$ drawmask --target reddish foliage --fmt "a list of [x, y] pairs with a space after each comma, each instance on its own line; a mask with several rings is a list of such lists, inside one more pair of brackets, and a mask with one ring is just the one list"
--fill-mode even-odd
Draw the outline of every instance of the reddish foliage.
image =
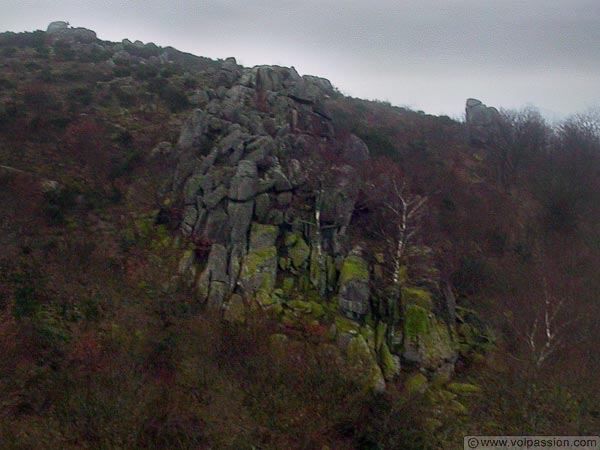
[[84, 118], [81, 120], [70, 124], [65, 131], [62, 141], [67, 154], [75, 160], [79, 164], [83, 166], [87, 166], [97, 172], [107, 172], [109, 169], [110, 155], [106, 140], [104, 131], [100, 125], [91, 119]]

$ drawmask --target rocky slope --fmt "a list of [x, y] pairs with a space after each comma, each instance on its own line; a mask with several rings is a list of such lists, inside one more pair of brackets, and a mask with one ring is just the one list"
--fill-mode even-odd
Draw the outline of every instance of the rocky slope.
[[[557, 432], [583, 434], [596, 426], [597, 326], [597, 251], [598, 136], [591, 122], [572, 121], [551, 129], [535, 112], [509, 113], [467, 99], [465, 123], [342, 95], [327, 80], [278, 66], [241, 67], [233, 58], [215, 61], [137, 41], [103, 42], [91, 31], [56, 21], [45, 32], [0, 34], [0, 117], [0, 341], [7, 356], [0, 367], [0, 389], [8, 394], [0, 421], [0, 437], [15, 436], [13, 447], [76, 448], [101, 439], [108, 448], [359, 448], [455, 448], [466, 434]], [[549, 319], [550, 337], [538, 325]]]

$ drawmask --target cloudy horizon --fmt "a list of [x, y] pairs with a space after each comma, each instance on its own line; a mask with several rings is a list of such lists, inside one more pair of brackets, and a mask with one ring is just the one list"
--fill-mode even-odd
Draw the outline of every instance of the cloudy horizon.
[[534, 105], [549, 119], [557, 119], [600, 106], [600, 3], [594, 0], [543, 0], [519, 1], [433, 0], [407, 1], [377, 0], [370, 2], [343, 0], [318, 1], [314, 0], [297, 1], [235, 0], [207, 1], [180, 0], [172, 5], [158, 0], [135, 1], [111, 0], [100, 3], [88, 0], [5, 0], [0, 31], [43, 31], [51, 21], [66, 20], [73, 26], [92, 29], [104, 40], [119, 41], [125, 38], [150, 42], [210, 58], [234, 57], [243, 65], [275, 64], [295, 67], [299, 72], [328, 78], [343, 93], [356, 97], [381, 100], [429, 113], [461, 118], [466, 97], [474, 97], [499, 108], [516, 109]]

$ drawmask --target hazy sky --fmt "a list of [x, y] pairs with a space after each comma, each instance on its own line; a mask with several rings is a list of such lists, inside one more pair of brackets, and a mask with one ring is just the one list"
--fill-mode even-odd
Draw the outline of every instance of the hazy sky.
[[0, 31], [29, 31], [44, 29], [50, 21], [61, 20], [94, 30], [101, 39], [116, 41], [126, 38], [169, 46], [198, 55], [219, 58], [234, 56], [243, 65], [272, 64], [295, 66], [300, 73], [326, 77], [344, 93], [358, 97], [383, 100], [431, 113], [462, 117], [466, 97], [475, 97], [490, 105], [506, 108], [519, 108], [533, 104], [549, 117], [567, 115], [600, 106], [600, 0], [302, 0], [103, 0], [0, 0]]

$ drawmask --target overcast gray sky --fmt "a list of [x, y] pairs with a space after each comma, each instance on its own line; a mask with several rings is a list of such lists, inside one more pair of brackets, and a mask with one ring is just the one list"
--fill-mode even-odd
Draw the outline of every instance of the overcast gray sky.
[[466, 97], [476, 97], [488, 104], [504, 108], [519, 108], [533, 104], [549, 117], [570, 115], [600, 105], [600, 0], [376, 0], [366, 1], [344, 0], [160, 0], [0, 0], [0, 31], [31, 31], [45, 28], [50, 21], [61, 20], [96, 31], [101, 39], [118, 41], [124, 38], [174, 47], [197, 55], [218, 58], [233, 56], [243, 65], [272, 64], [295, 66], [300, 73], [326, 77], [344, 93], [357, 97], [390, 101], [395, 105], [461, 118]]

